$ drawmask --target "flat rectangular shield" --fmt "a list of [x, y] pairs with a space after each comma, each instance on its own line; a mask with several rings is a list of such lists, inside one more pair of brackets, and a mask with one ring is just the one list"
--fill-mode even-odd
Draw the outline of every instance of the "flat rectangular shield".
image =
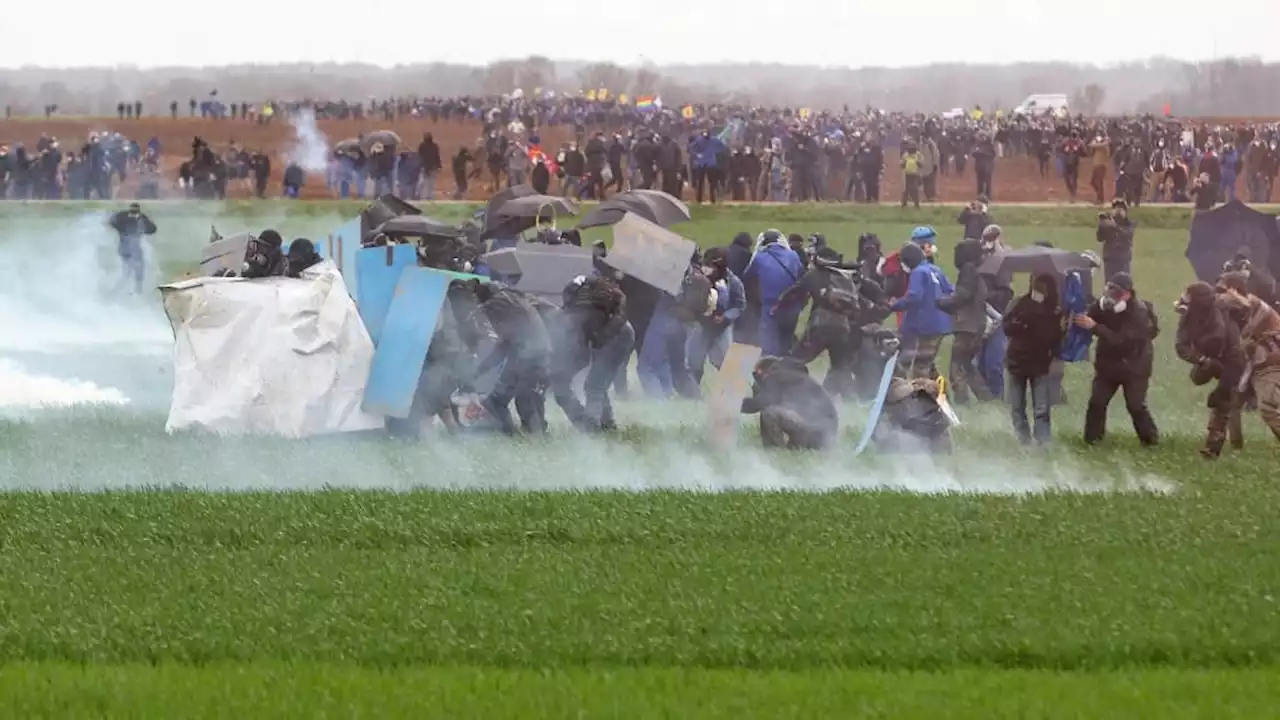
[[[356, 217], [329, 233], [324, 242], [316, 241], [318, 253], [323, 257], [332, 260], [342, 273], [343, 279], [353, 297], [358, 297], [357, 253], [361, 250], [360, 217]], [[332, 242], [332, 248], [328, 247], [330, 238]]]
[[414, 266], [403, 270], [398, 280], [382, 329], [382, 341], [376, 345], [361, 408], [367, 413], [407, 419], [417, 389], [440, 313], [444, 308], [450, 277], [433, 269]]
[[695, 243], [644, 219], [632, 213], [627, 213], [613, 228], [614, 243], [604, 260], [607, 265], [636, 278], [662, 291], [672, 295], [678, 294], [696, 247]]
[[716, 449], [727, 449], [734, 441], [739, 423], [742, 403], [750, 389], [753, 370], [761, 354], [761, 348], [733, 342], [714, 381], [713, 389], [708, 399], [708, 429], [710, 442]]
[[242, 233], [237, 235], [212, 242], [202, 248], [199, 275], [204, 276], [210, 276], [221, 270], [233, 270], [238, 273], [241, 269], [244, 262], [245, 250], [249, 238], [247, 234]]
[[358, 286], [354, 293], [360, 315], [375, 345], [379, 343], [383, 326], [400, 278], [406, 268], [417, 267], [416, 247], [412, 245], [394, 244], [383, 247], [362, 248], [357, 252], [355, 266]]
[[868, 419], [858, 444], [855, 449], [855, 455], [863, 452], [870, 443], [873, 434], [882, 413], [893, 378], [899, 354], [895, 352], [893, 356], [887, 360], [882, 373], [876, 396], [869, 412]]

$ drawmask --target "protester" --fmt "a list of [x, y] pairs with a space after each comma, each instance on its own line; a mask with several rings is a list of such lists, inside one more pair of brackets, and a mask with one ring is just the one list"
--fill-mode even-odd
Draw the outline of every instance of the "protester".
[[1075, 316], [1072, 321], [1076, 325], [1092, 332], [1098, 340], [1095, 358], [1091, 393], [1086, 410], [1084, 440], [1091, 444], [1101, 441], [1105, 435], [1107, 407], [1117, 391], [1123, 391], [1124, 401], [1140, 443], [1148, 448], [1159, 443], [1159, 431], [1146, 403], [1153, 366], [1154, 351], [1153, 343], [1159, 332], [1154, 309], [1136, 295], [1132, 278], [1125, 273], [1116, 273], [1108, 282], [1103, 296], [1092, 305], [1087, 314]]

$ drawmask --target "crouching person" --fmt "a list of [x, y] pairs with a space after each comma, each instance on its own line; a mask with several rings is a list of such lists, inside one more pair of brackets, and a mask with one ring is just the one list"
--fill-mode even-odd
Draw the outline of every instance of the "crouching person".
[[876, 444], [878, 448], [891, 451], [910, 450], [920, 446], [931, 453], [950, 453], [952, 448], [950, 430], [951, 422], [939, 403], [940, 387], [936, 380], [925, 378], [906, 379], [895, 376], [886, 395], [882, 421], [876, 427]]
[[[1238, 387], [1245, 372], [1245, 357], [1241, 349], [1238, 328], [1226, 318], [1216, 302], [1214, 288], [1206, 283], [1198, 282], [1188, 286], [1178, 304], [1179, 319], [1175, 347], [1179, 358], [1192, 365], [1191, 378], [1195, 385], [1205, 385], [1217, 379], [1217, 384], [1207, 398], [1209, 414], [1205, 444], [1200, 453], [1207, 458], [1216, 458], [1221, 454], [1233, 416], [1238, 419]], [[1231, 434], [1234, 447], [1243, 445], [1238, 425]]]
[[795, 360], [765, 357], [757, 362], [753, 374], [754, 383], [752, 397], [744, 399], [740, 410], [744, 414], [759, 414], [761, 441], [766, 448], [777, 448], [821, 450], [831, 447], [838, 435], [839, 419], [834, 402], [818, 383], [810, 377], [806, 367]]

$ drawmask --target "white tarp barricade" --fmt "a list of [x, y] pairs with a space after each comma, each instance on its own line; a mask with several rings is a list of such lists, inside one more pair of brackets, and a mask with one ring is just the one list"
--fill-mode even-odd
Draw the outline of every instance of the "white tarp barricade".
[[384, 419], [361, 411], [361, 400], [375, 349], [336, 267], [327, 260], [303, 272], [303, 278], [196, 278], [160, 287], [164, 305], [175, 336], [174, 388], [166, 431], [197, 429], [219, 433], [297, 437], [382, 428]]

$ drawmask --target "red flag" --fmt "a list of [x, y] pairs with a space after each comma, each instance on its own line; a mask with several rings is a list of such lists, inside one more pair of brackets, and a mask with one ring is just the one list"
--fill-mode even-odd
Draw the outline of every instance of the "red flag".
[[1171, 116], [1171, 104], [1167, 103], [1163, 107], [1163, 114], [1166, 118]]

